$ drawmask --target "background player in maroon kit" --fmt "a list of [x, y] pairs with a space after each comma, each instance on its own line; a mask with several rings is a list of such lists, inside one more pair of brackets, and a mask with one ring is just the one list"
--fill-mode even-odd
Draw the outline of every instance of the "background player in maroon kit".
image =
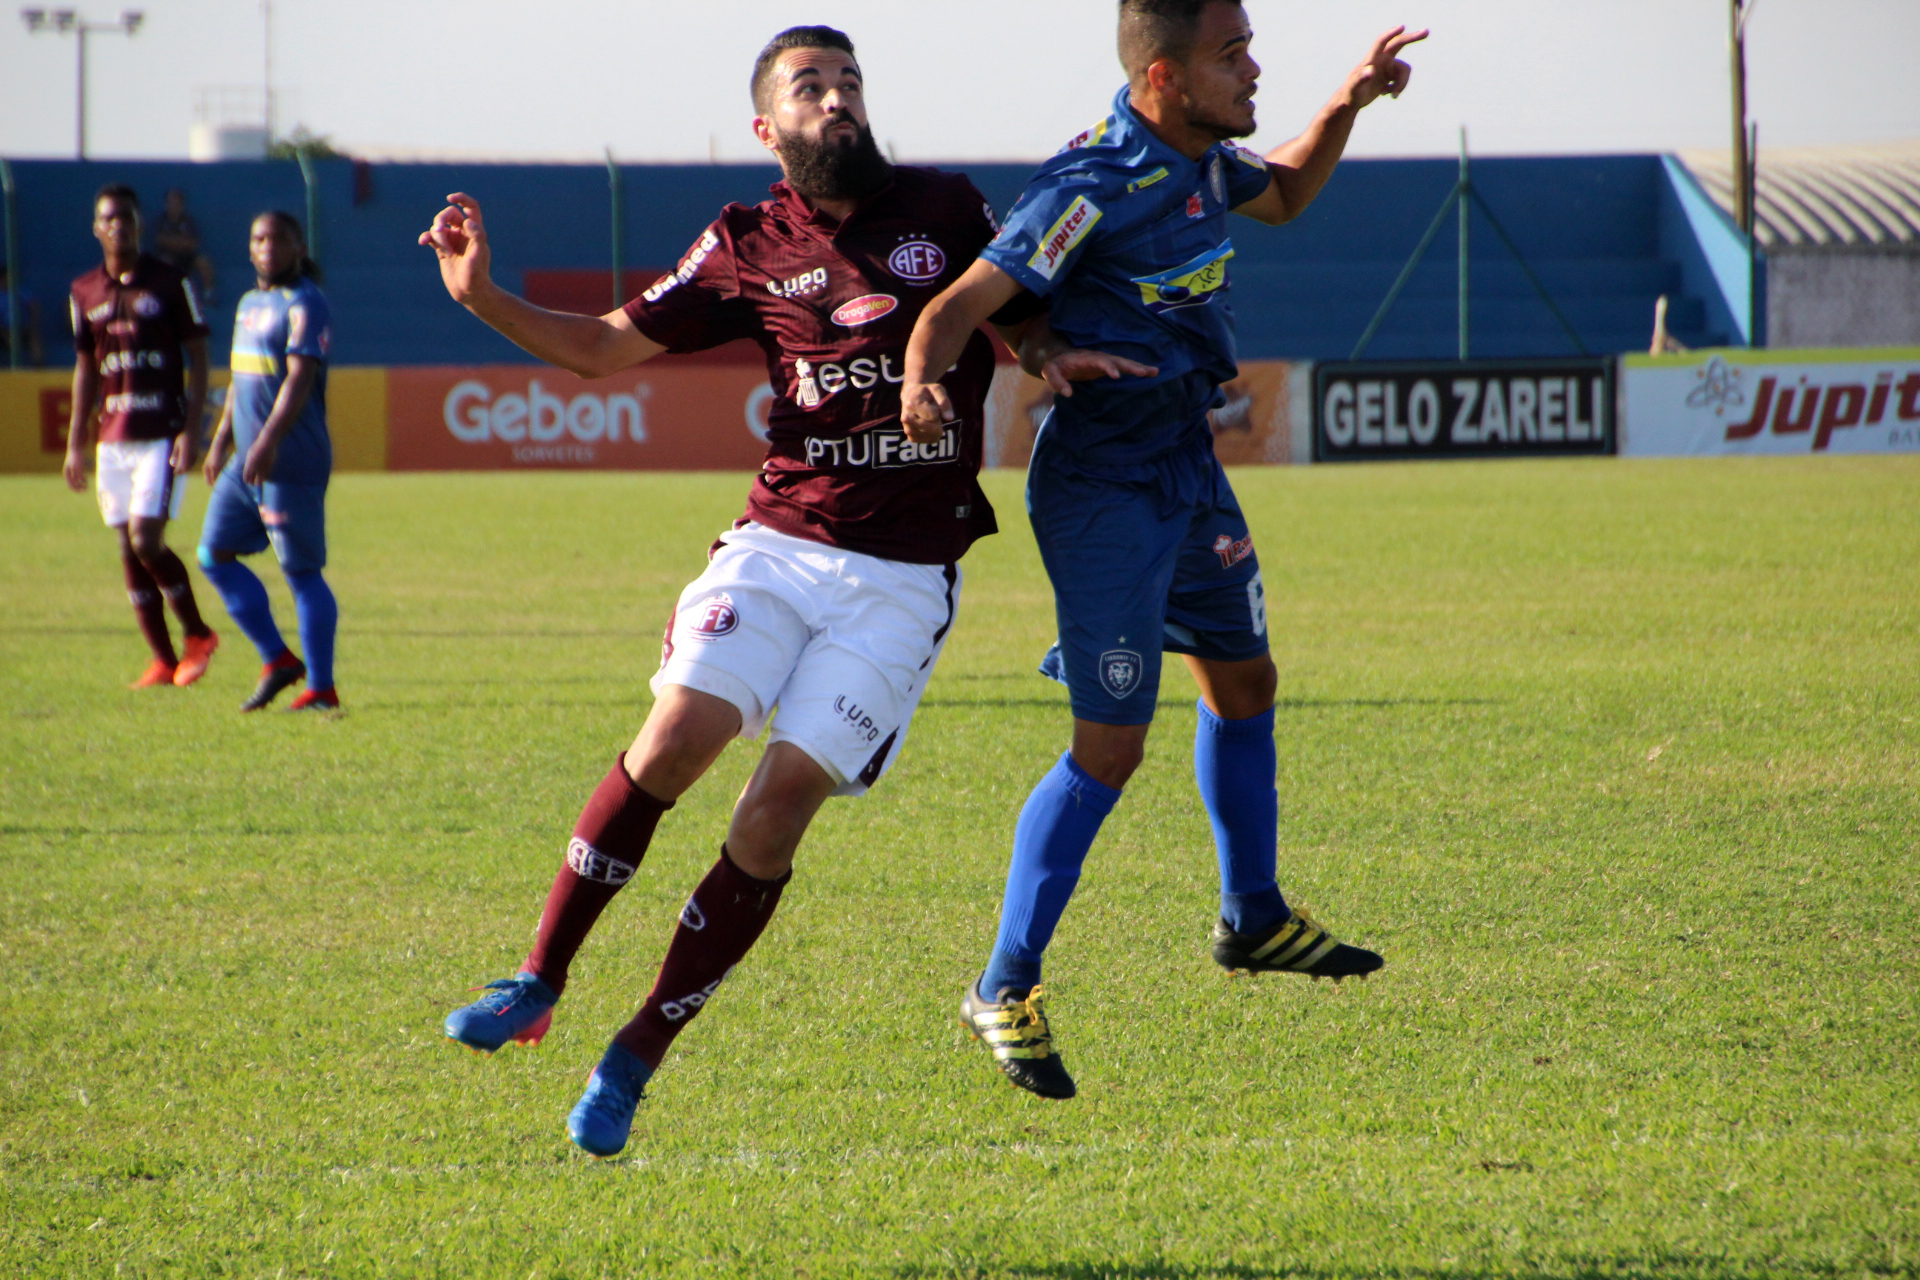
[[[660, 818], [738, 736], [756, 736], [779, 706], [770, 742], [735, 809], [720, 858], [686, 904], [651, 995], [607, 1050], [568, 1122], [573, 1141], [597, 1156], [624, 1146], [639, 1095], [674, 1038], [756, 940], [780, 900], [801, 835], [829, 795], [860, 795], [891, 765], [952, 623], [961, 579], [956, 562], [973, 540], [995, 530], [994, 515], [976, 480], [983, 449], [983, 405], [994, 367], [989, 339], [976, 332], [944, 379], [956, 420], [910, 440], [898, 420], [905, 345], [922, 306], [959, 275], [996, 233], [990, 208], [965, 177], [889, 165], [873, 144], [851, 41], [828, 27], [784, 31], [762, 53], [754, 68], [755, 132], [784, 168], [772, 199], [754, 208], [728, 205], [677, 267], [626, 307], [598, 318], [549, 312], [503, 292], [490, 281], [488, 242], [478, 202], [456, 193], [426, 234], [452, 297], [531, 353], [584, 376], [605, 376], [653, 357], [748, 338], [763, 346], [773, 391], [768, 453], [743, 517], [715, 548], [707, 571], [682, 593], [653, 685], [657, 700], [637, 738], [599, 785], [578, 822], [522, 971], [448, 1018], [447, 1035], [480, 1051], [544, 1036], [574, 953], [613, 894], [634, 874]], [[1000, 330], [1016, 343], [1023, 324]]]
[[[74, 491], [85, 492], [89, 427], [96, 406], [101, 410], [96, 480], [103, 518], [118, 535], [127, 588], [154, 659], [133, 688], [191, 684], [203, 675], [219, 640], [199, 614], [186, 567], [165, 542], [166, 523], [179, 512], [187, 472], [192, 465], [207, 384], [207, 327], [182, 273], [140, 249], [140, 214], [136, 193], [124, 186], [108, 185], [96, 197], [93, 231], [103, 250], [103, 265], [73, 281], [71, 299], [76, 355], [65, 477]], [[161, 597], [171, 604], [185, 632], [185, 659], [175, 653]]]

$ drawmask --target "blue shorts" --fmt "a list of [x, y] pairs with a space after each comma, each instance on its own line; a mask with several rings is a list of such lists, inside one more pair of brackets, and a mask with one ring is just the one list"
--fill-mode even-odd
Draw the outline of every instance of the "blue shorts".
[[1163, 650], [1220, 661], [1245, 661], [1268, 653], [1264, 589], [1246, 520], [1212, 449], [1210, 434], [1160, 461], [1103, 474], [1049, 457], [1038, 447], [1029, 474], [1027, 498], [1030, 518], [1054, 589], [1059, 639], [1040, 670], [1068, 685], [1075, 717], [1109, 725], [1145, 724], [1154, 717]]
[[245, 484], [233, 467], [226, 469], [214, 485], [200, 540], [201, 553], [256, 554], [271, 545], [283, 570], [290, 574], [321, 570], [327, 562], [324, 502], [327, 485]]

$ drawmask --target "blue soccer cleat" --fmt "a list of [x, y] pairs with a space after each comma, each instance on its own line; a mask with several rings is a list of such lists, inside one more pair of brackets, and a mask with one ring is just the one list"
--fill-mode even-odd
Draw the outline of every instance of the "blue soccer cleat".
[[510, 1041], [529, 1046], [537, 1045], [551, 1026], [553, 1007], [559, 997], [532, 973], [522, 972], [512, 978], [486, 983], [487, 996], [449, 1014], [443, 1028], [448, 1038], [477, 1052], [493, 1053]]
[[568, 1133], [574, 1143], [589, 1154], [599, 1158], [610, 1157], [620, 1152], [627, 1143], [637, 1105], [644, 1096], [644, 1086], [654, 1070], [619, 1044], [611, 1044], [590, 1077], [586, 1090], [568, 1117]]

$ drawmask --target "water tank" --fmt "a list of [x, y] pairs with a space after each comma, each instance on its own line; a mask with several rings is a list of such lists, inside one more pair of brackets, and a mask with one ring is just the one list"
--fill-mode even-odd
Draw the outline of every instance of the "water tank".
[[233, 160], [260, 160], [266, 158], [269, 142], [269, 132], [263, 125], [194, 123], [191, 127], [188, 148], [189, 158], [196, 163]]

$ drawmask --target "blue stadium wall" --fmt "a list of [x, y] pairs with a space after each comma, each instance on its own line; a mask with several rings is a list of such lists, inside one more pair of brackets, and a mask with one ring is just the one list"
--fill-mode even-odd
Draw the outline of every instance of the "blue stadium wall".
[[[415, 241], [448, 192], [466, 190], [484, 203], [494, 244], [496, 278], [512, 289], [532, 269], [605, 270], [611, 255], [610, 200], [603, 165], [365, 164], [319, 161], [319, 252], [335, 314], [336, 362], [363, 365], [516, 363], [527, 357], [447, 301], [430, 254]], [[1721, 232], [1675, 194], [1678, 168], [1657, 155], [1482, 159], [1472, 167], [1476, 185], [1593, 353], [1645, 349], [1658, 294], [1670, 295], [1669, 330], [1690, 347], [1741, 341], [1746, 300], [1722, 297], [1709, 261], [1726, 249], [1710, 242]], [[1243, 358], [1344, 359], [1458, 175], [1453, 160], [1353, 160], [1342, 165], [1306, 216], [1280, 229], [1237, 223], [1234, 292]], [[307, 193], [293, 162], [220, 163], [20, 161], [14, 163], [21, 283], [41, 300], [50, 363], [71, 360], [63, 310], [67, 282], [99, 261], [89, 230], [91, 194], [109, 180], [133, 185], [152, 217], [170, 186], [185, 189], [219, 279], [215, 351], [230, 342], [233, 304], [251, 282], [244, 241], [250, 216], [267, 207], [303, 212]], [[634, 166], [623, 166], [625, 266], [669, 269], [722, 203], [760, 200], [778, 173], [770, 166]], [[1472, 220], [1472, 353], [1476, 356], [1550, 355], [1573, 348], [1481, 213]], [[1440, 237], [1366, 354], [1371, 360], [1455, 355], [1455, 239], [1451, 225]], [[1012, 204], [1031, 169], [1030, 165], [960, 165], [1002, 212]]]

